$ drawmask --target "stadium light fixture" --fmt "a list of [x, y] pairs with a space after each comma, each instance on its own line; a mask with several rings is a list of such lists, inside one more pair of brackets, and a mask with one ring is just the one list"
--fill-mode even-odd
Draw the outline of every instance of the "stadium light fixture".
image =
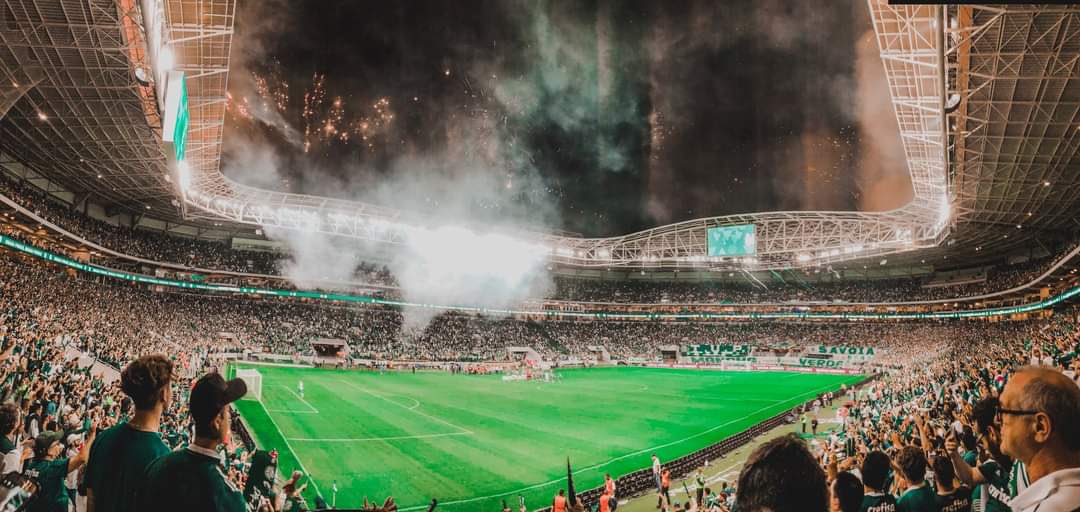
[[[954, 112], [959, 107], [961, 100], [960, 95], [956, 93], [952, 93], [948, 98], [945, 105], [945, 113], [950, 114]], [[950, 126], [951, 130], [955, 130], [955, 121]]]
[[135, 68], [134, 73], [134, 78], [141, 86], [145, 87], [150, 85], [150, 78], [146, 69], [140, 66]]

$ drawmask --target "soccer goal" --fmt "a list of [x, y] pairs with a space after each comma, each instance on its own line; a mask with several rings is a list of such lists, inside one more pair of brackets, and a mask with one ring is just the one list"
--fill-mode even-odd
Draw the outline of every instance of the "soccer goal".
[[243, 399], [247, 399], [261, 401], [262, 377], [259, 371], [254, 369], [236, 369], [236, 377], [244, 381], [247, 386], [247, 393]]

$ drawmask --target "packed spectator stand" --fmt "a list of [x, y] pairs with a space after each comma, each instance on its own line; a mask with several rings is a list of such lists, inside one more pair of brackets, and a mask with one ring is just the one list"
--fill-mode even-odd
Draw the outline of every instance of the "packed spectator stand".
[[[64, 347], [77, 348], [120, 368], [141, 354], [169, 352], [185, 375], [194, 376], [205, 370], [210, 353], [251, 349], [290, 354], [305, 353], [307, 340], [327, 333], [348, 339], [360, 352], [386, 359], [443, 360], [495, 360], [506, 357], [504, 346], [533, 346], [552, 359], [586, 353], [588, 345], [604, 344], [618, 360], [636, 356], [654, 357], [658, 346], [702, 340], [734, 340], [771, 346], [787, 342], [841, 344], [872, 344], [886, 348], [887, 358], [880, 362], [890, 370], [866, 389], [846, 398], [853, 403], [849, 432], [857, 434], [860, 451], [911, 443], [914, 421], [898, 419], [914, 409], [970, 425], [970, 405], [1001, 390], [1012, 370], [1032, 358], [1064, 368], [1076, 366], [1079, 339], [1074, 308], [1048, 319], [1024, 322], [872, 323], [719, 323], [549, 322], [442, 315], [418, 333], [405, 331], [398, 312], [196, 295], [154, 292], [134, 286], [73, 275], [10, 253], [4, 253], [2, 291], [5, 345], [9, 350], [3, 395], [21, 406], [25, 437], [66, 425], [76, 432], [88, 422], [106, 426], [124, 416], [125, 399], [116, 387], [64, 362]], [[180, 406], [162, 420], [162, 435], [173, 448], [189, 439]], [[234, 479], [243, 479], [243, 455], [229, 472]], [[823, 455], [838, 439], [813, 441]], [[941, 410], [960, 402], [957, 416]], [[177, 386], [177, 397], [184, 397], [184, 386]]]
[[[28, 441], [60, 430], [69, 460], [80, 458], [80, 446], [94, 434], [130, 417], [133, 404], [116, 383], [75, 364], [69, 354], [80, 351], [120, 370], [145, 354], [166, 353], [177, 367], [172, 406], [162, 414], [160, 433], [170, 449], [184, 446], [192, 440], [187, 409], [191, 381], [213, 368], [214, 353], [256, 351], [293, 355], [311, 354], [310, 341], [320, 336], [347, 339], [358, 356], [387, 360], [436, 361], [495, 361], [508, 359], [507, 346], [532, 346], [548, 360], [588, 357], [590, 345], [603, 345], [616, 360], [655, 359], [660, 346], [709, 341], [727, 341], [773, 347], [789, 343], [870, 345], [885, 348], [875, 381], [836, 397], [848, 413], [841, 429], [805, 442], [830, 488], [853, 477], [863, 482], [869, 462], [886, 456], [894, 476], [876, 491], [883, 496], [900, 496], [919, 483], [898, 475], [907, 467], [919, 468], [919, 452], [931, 475], [947, 473], [944, 460], [954, 467], [957, 482], [930, 482], [947, 490], [970, 484], [970, 500], [991, 511], [1024, 492], [1024, 485], [1008, 485], [1009, 478], [1034, 486], [1021, 464], [1012, 462], [992, 440], [1001, 436], [999, 420], [985, 410], [1000, 398], [1019, 368], [1028, 364], [1075, 372], [1080, 364], [1080, 334], [1077, 307], [1065, 307], [1044, 318], [1000, 322], [964, 321], [901, 323], [539, 321], [527, 318], [488, 318], [451, 313], [440, 315], [421, 328], [407, 327], [399, 310], [308, 303], [300, 301], [167, 292], [67, 271], [12, 252], [0, 251], [0, 333], [3, 337], [0, 394], [14, 420], [6, 438], [4, 474], [35, 459]], [[212, 242], [181, 241], [81, 220], [63, 209], [38, 212], [108, 246], [138, 247], [146, 257], [193, 261]], [[580, 281], [561, 285], [560, 296], [617, 301], [716, 300], [719, 291], [692, 287], [663, 291], [664, 284], [588, 284]], [[754, 482], [748, 478], [709, 490], [679, 506], [667, 500], [667, 510], [729, 510]], [[864, 300], [919, 296], [921, 283], [862, 282], [848, 285], [840, 295]], [[699, 464], [763, 433], [772, 422], [679, 461], [674, 470], [683, 476]], [[242, 486], [250, 462], [251, 444], [239, 443], [221, 447], [227, 478]], [[1038, 260], [972, 286], [997, 288], [1024, 282], [1052, 262]], [[219, 255], [197, 263], [247, 266], [247, 258], [221, 246]], [[627, 475], [625, 490], [647, 488], [648, 478]], [[965, 467], [946, 448], [960, 444]], [[586, 504], [594, 505], [599, 493], [582, 493]], [[762, 290], [754, 290], [743, 300], [760, 300]], [[1077, 419], [1070, 418], [1051, 417], [1055, 425]]]
[[[797, 274], [770, 280], [763, 286], [752, 280], [724, 280], [696, 282], [675, 281], [587, 279], [556, 275], [551, 276], [554, 284], [546, 299], [561, 301], [630, 304], [750, 304], [804, 302], [843, 303], [933, 301], [978, 296], [1010, 289], [1031, 282], [1057, 262], [1059, 257], [1075, 248], [1076, 242], [1057, 247], [1053, 255], [1019, 263], [991, 265], [978, 271], [978, 279], [933, 284], [931, 277], [862, 280], [848, 279], [816, 279], [819, 274], [840, 276], [829, 269], [818, 269], [813, 280], [810, 272], [801, 277]], [[31, 211], [36, 215], [96, 244], [127, 255], [204, 271], [220, 271], [281, 277], [282, 266], [290, 256], [278, 252], [234, 249], [219, 241], [200, 240], [111, 224], [91, 217], [29, 186], [0, 177], [0, 193]], [[401, 298], [396, 279], [387, 266], [358, 260], [353, 282], [388, 288], [374, 291], [387, 298]], [[288, 283], [283, 281], [278, 284], [287, 287]]]

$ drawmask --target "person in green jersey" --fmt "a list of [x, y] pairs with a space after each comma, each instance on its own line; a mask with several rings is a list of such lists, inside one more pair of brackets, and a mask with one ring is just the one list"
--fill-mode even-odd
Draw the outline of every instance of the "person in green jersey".
[[991, 458], [975, 468], [965, 462], [958, 449], [959, 444], [954, 433], [950, 433], [945, 442], [946, 451], [951, 459], [958, 479], [964, 484], [973, 488], [979, 486], [974, 495], [973, 507], [984, 512], [1010, 512], [1009, 502], [1012, 496], [1009, 483], [1013, 460], [1000, 451], [1000, 426], [995, 423], [999, 400], [995, 397], [986, 397], [975, 404], [972, 413], [982, 446]]
[[926, 481], [925, 477], [926, 473], [927, 461], [924, 453], [920, 448], [909, 445], [901, 448], [896, 456], [895, 462], [900, 483], [904, 489], [897, 501], [896, 508], [897, 512], [938, 512], [936, 493]]
[[69, 473], [78, 469], [86, 463], [96, 432], [96, 427], [92, 427], [87, 440], [78, 454], [70, 458], [58, 458], [64, 449], [61, 432], [49, 431], [42, 433], [35, 439], [35, 457], [27, 463], [24, 474], [35, 482], [39, 490], [29, 504], [28, 512], [67, 512], [70, 500], [63, 482]]
[[131, 363], [121, 372], [121, 390], [132, 399], [135, 411], [131, 419], [102, 432], [90, 453], [84, 479], [87, 495], [88, 512], [124, 512], [137, 510], [136, 494], [145, 481], [147, 466], [154, 460], [170, 451], [163, 442], [159, 430], [162, 413], [169, 408], [172, 401], [173, 364], [164, 354], [142, 356]]
[[228, 445], [231, 435], [231, 415], [229, 404], [244, 396], [248, 389], [240, 378], [227, 381], [218, 373], [212, 372], [199, 379], [190, 393], [189, 410], [195, 429], [194, 443], [156, 459], [148, 466], [145, 483], [138, 493], [138, 510], [160, 512], [244, 512], [246, 507], [241, 491], [225, 475], [217, 449], [222, 444]]
[[936, 501], [940, 512], [971, 512], [972, 502], [970, 488], [964, 485], [956, 485], [955, 471], [950, 458], [943, 456], [938, 456], [933, 459], [932, 466], [936, 491]]
[[864, 491], [860, 512], [896, 512], [895, 498], [887, 493], [891, 461], [886, 453], [875, 450], [868, 453], [864, 458], [860, 470], [863, 479]]
[[964, 425], [962, 434], [960, 435], [960, 439], [963, 449], [962, 458], [969, 466], [973, 466], [977, 465], [978, 457], [978, 441], [971, 427]]

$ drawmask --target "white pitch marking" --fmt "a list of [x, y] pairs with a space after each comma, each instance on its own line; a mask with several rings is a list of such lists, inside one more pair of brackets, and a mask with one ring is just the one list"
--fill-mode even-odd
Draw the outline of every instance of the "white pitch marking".
[[318, 411], [295, 410], [291, 409], [273, 409], [267, 408], [266, 410], [269, 412], [275, 412], [295, 414], [318, 414]]
[[[577, 471], [586, 471], [606, 466], [613, 462], [677, 444], [709, 433], [768, 409], [775, 405], [802, 399], [832, 386], [830, 384], [785, 400], [777, 401], [771, 405], [763, 407], [746, 415], [718, 425], [681, 439], [626, 454], [583, 468]], [[519, 494], [526, 491], [551, 485], [567, 479], [563, 477], [557, 479], [528, 486], [508, 492], [459, 500], [440, 502], [444, 506], [454, 505], [479, 501], [504, 496]], [[419, 505], [410, 507], [398, 508], [399, 512], [425, 509], [429, 505]]]
[[297, 442], [330, 442], [334, 443], [357, 442], [386, 441], [398, 440], [421, 439], [455, 436], [472, 435], [472, 432], [453, 432], [449, 433], [427, 434], [418, 435], [400, 436], [373, 437], [365, 438], [289, 438], [289, 440]]
[[349, 381], [344, 381], [345, 384], [363, 392], [387, 402], [398, 406], [429, 419], [457, 429], [465, 433], [473, 434], [471, 430], [459, 426], [437, 417], [424, 413], [413, 408], [408, 407], [380, 395], [372, 392]]
[[[267, 411], [267, 416], [277, 431], [284, 441], [286, 446], [293, 455], [300, 467], [307, 476], [309, 481], [313, 484], [317, 495], [322, 495], [315, 479], [311, 477], [311, 474], [304, 465], [298, 453], [291, 445], [281, 429], [274, 419], [272, 414]], [[259, 401], [260, 406], [263, 406], [265, 411], [265, 406]]]
[[398, 396], [404, 398], [405, 398], [414, 402], [414, 404], [406, 409], [413, 410], [417, 408], [421, 405], [421, 402], [413, 398], [406, 395], [398, 394], [394, 394], [391, 396]]
[[309, 403], [302, 397], [294, 391], [288, 386], [281, 384], [280, 386], [284, 388], [292, 394], [309, 408], [310, 408], [313, 414], [319, 414], [318, 409], [313, 406]]

